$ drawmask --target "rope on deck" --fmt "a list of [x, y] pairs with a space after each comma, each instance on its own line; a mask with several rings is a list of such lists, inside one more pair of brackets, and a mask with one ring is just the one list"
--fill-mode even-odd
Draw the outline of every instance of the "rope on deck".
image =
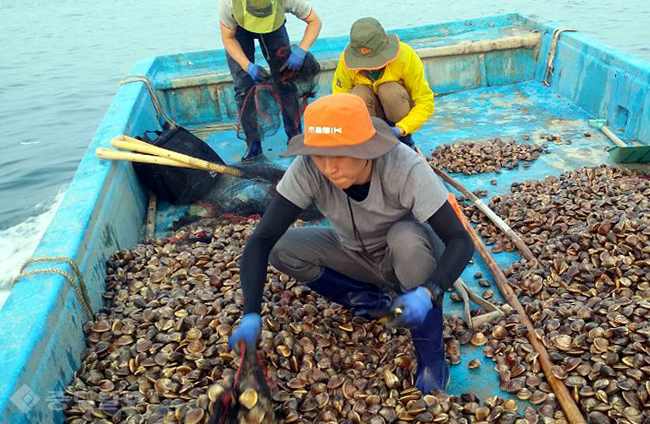
[[239, 128], [239, 123], [222, 123], [220, 124], [206, 125], [206, 126], [190, 130], [191, 132], [196, 133], [213, 132], [233, 130], [237, 131]]
[[[119, 82], [119, 86], [130, 83], [136, 82], [140, 82], [144, 83], [149, 92], [159, 120], [163, 117], [173, 128], [180, 125], [168, 115], [157, 96], [152, 83], [146, 76], [138, 75], [127, 75]], [[231, 130], [238, 130], [240, 124], [230, 123], [224, 123], [222, 124], [214, 124], [195, 129], [189, 129], [189, 131], [193, 133], [212, 132]]]
[[546, 69], [542, 81], [545, 86], [550, 86], [549, 78], [553, 77], [554, 71], [554, 61], [556, 54], [557, 45], [560, 35], [564, 32], [575, 32], [579, 30], [577, 29], [568, 27], [566, 28], [556, 28], [553, 32], [551, 45], [549, 51]]
[[[55, 273], [61, 275], [69, 281], [73, 288], [79, 301], [90, 319], [91, 321], [94, 315], [91, 306], [85, 283], [82, 275], [77, 265], [71, 258], [58, 256], [56, 257], [40, 257], [27, 259], [19, 270], [19, 275], [14, 278], [12, 286], [16, 284], [21, 279], [30, 276], [47, 273]], [[54, 261], [62, 261], [69, 264], [73, 270], [78, 280], [79, 284], [75, 283], [74, 278], [68, 273], [62, 270], [54, 268], [47, 268], [24, 272], [24, 270], [30, 263], [45, 262], [51, 262]]]
[[153, 104], [157, 114], [158, 119], [160, 120], [161, 116], [173, 127], [179, 126], [178, 123], [169, 116], [163, 107], [158, 98], [152, 83], [146, 76], [138, 75], [127, 75], [119, 82], [118, 86], [130, 83], [137, 82], [143, 82], [148, 90], [150, 94]]

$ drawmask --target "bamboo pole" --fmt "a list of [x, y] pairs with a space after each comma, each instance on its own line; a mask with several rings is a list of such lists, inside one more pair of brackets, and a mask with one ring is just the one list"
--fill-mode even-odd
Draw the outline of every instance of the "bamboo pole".
[[119, 135], [109, 142], [112, 146], [129, 151], [96, 148], [96, 154], [99, 158], [114, 160], [122, 160], [168, 166], [190, 168], [224, 174], [244, 179], [262, 179], [274, 183], [284, 172], [268, 166], [244, 166], [240, 167], [211, 162], [155, 146], [146, 142], [123, 135]]
[[114, 160], [121, 160], [133, 162], [154, 164], [158, 165], [179, 167], [188, 168], [194, 168], [193, 166], [170, 159], [149, 155], [135, 153], [101, 148], [96, 148], [96, 156], [103, 159]]
[[476, 196], [455, 180], [445, 172], [433, 166], [431, 166], [435, 173], [472, 201], [488, 218], [512, 240], [523, 257], [530, 261], [537, 262], [533, 254], [517, 233], [508, 226], [501, 218]]
[[496, 262], [479, 235], [471, 226], [465, 215], [462, 215], [463, 222], [469, 233], [479, 253], [488, 267], [494, 278], [504, 298], [515, 310], [518, 313], [527, 329], [527, 337], [534, 349], [539, 355], [539, 360], [543, 371], [567, 418], [571, 424], [587, 424], [576, 403], [562, 380], [556, 378], [552, 373], [553, 364], [543, 343], [538, 339], [537, 334], [533, 325], [516, 295], [506, 280], [505, 275]]
[[122, 135], [111, 140], [111, 145], [114, 147], [157, 156], [184, 163], [193, 168], [203, 169], [219, 173], [231, 175], [237, 177], [245, 177], [244, 172], [240, 169], [220, 164], [213, 163], [208, 161], [190, 156], [152, 145], [130, 137]]

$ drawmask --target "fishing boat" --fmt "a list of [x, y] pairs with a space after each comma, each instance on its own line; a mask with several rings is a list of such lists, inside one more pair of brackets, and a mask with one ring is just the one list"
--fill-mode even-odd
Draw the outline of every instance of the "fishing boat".
[[[35, 260], [25, 266], [0, 314], [0, 422], [8, 424], [65, 422], [59, 399], [79, 368], [86, 343], [82, 327], [102, 306], [108, 258], [116, 251], [133, 247], [143, 238], [149, 195], [137, 178], [131, 163], [102, 160], [94, 154], [97, 147], [109, 147], [109, 141], [120, 133], [134, 137], [159, 128], [165, 114], [204, 139], [228, 163], [236, 163], [244, 152], [245, 144], [236, 138], [233, 126], [238, 117], [231, 80], [223, 51], [203, 51], [159, 56], [139, 62], [131, 70], [132, 77], [119, 87], [111, 104], [77, 170], [60, 207], [33, 256]], [[428, 81], [436, 94], [435, 114], [413, 138], [427, 157], [439, 145], [469, 140], [495, 139], [522, 141], [526, 134], [533, 142], [550, 133], [573, 143], [549, 143], [549, 151], [526, 168], [502, 171], [496, 184], [490, 184], [494, 174], [454, 175], [470, 190], [486, 190], [489, 196], [508, 192], [513, 181], [543, 178], [587, 165], [612, 164], [616, 158], [606, 152], [613, 144], [601, 129], [589, 125], [589, 120], [602, 119], [617, 137], [637, 147], [650, 143], [650, 63], [615, 50], [575, 30], [516, 13], [395, 30], [401, 40], [415, 48], [425, 64]], [[493, 367], [485, 366], [470, 375], [466, 366], [452, 368], [451, 394], [472, 391], [481, 397], [501, 393]], [[348, 36], [319, 39], [311, 50], [322, 66], [317, 95], [329, 94], [336, 62], [348, 41]], [[188, 212], [188, 207], [159, 204], [156, 232], [164, 235], [175, 219]], [[269, 160], [285, 168], [291, 160], [279, 158], [287, 139], [279, 134], [264, 141], [265, 154]], [[466, 282], [474, 287], [473, 275], [488, 268], [478, 259], [464, 272]], [[463, 346], [463, 360], [484, 359], [480, 348]], [[504, 268], [519, 258], [517, 252], [496, 254], [499, 265]], [[447, 313], [461, 313], [458, 305], [446, 304]]]

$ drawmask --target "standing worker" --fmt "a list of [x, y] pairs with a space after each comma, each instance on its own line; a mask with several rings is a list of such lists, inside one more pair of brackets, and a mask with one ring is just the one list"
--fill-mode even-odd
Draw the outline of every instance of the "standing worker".
[[398, 138], [410, 147], [415, 147], [411, 134], [417, 131], [434, 112], [434, 95], [426, 79], [425, 71], [422, 61], [412, 48], [398, 39], [397, 35], [387, 33], [375, 18], [367, 17], [358, 20], [353, 24], [350, 34], [350, 42], [341, 55], [333, 80], [333, 93], [349, 93], [359, 96], [364, 100], [371, 115], [381, 118], [387, 121]]
[[[277, 75], [285, 65], [290, 71], [297, 71], [301, 69], [308, 51], [317, 38], [322, 26], [321, 21], [312, 7], [304, 0], [220, 0], [219, 15], [221, 36], [226, 52], [227, 62], [233, 78], [236, 99], [240, 115], [240, 121], [246, 137], [247, 150], [242, 157], [242, 161], [251, 161], [262, 157], [261, 136], [257, 127], [257, 117], [254, 102], [244, 102], [246, 95], [255, 84], [263, 82], [270, 77], [268, 73], [262, 66], [255, 63], [255, 39], [259, 40], [261, 50], [273, 74]], [[289, 139], [294, 136], [301, 133], [300, 111], [295, 85], [279, 83], [279, 94], [285, 130]], [[291, 49], [288, 35], [285, 25], [285, 15], [287, 11], [307, 23], [303, 38], [298, 46]], [[287, 61], [286, 49], [292, 50]]]
[[[277, 194], [248, 241], [240, 265], [244, 302], [244, 316], [229, 340], [232, 347], [244, 341], [249, 349], [255, 349], [261, 329], [261, 303], [268, 262], [327, 298], [353, 310], [354, 314], [368, 317], [371, 311], [386, 311], [398, 306], [404, 309], [398, 324], [410, 328], [417, 358], [416, 386], [424, 393], [447, 387], [449, 376], [444, 353], [442, 300], [444, 293], [462, 273], [473, 253], [472, 241], [448, 201], [448, 191], [426, 162], [414, 151], [401, 143], [383, 120], [370, 116], [363, 99], [350, 94], [334, 94], [317, 99], [305, 109], [306, 134], [293, 137], [284, 156], [300, 156], [294, 160], [277, 187]], [[331, 224], [332, 228], [308, 227], [288, 229], [302, 211], [313, 202]], [[395, 301], [389, 293], [398, 293]]]

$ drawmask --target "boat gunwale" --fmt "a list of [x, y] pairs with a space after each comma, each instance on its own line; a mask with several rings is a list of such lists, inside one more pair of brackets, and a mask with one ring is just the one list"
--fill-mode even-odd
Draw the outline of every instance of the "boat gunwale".
[[[32, 390], [39, 386], [42, 380], [51, 378], [52, 370], [43, 370], [43, 360], [59, 353], [56, 348], [47, 348], [56, 339], [70, 336], [52, 330], [52, 325], [59, 329], [82, 329], [77, 321], [86, 322], [87, 316], [69, 282], [61, 274], [47, 273], [26, 277], [17, 282], [0, 311], [0, 361], [4, 364], [0, 369], [0, 377], [5, 383], [0, 389], [0, 419], [11, 424], [21, 423], [25, 416], [10, 399], [14, 392], [25, 384]], [[104, 162], [95, 157], [95, 147], [108, 147], [110, 138], [121, 133], [127, 133], [132, 123], [134, 112], [143, 100], [149, 102], [149, 93], [143, 85], [130, 84], [119, 87], [108, 109], [87, 149], [56, 213], [34, 252], [33, 257], [63, 256], [76, 262], [86, 282], [93, 279], [93, 273], [102, 272], [106, 275], [104, 263], [101, 271], [95, 270], [97, 258], [88, 257], [93, 244], [88, 238], [99, 228], [98, 221], [101, 207], [118, 172], [124, 173], [127, 164], [114, 162]], [[86, 347], [83, 332], [77, 332], [76, 341], [65, 347], [65, 355], [72, 355], [79, 362], [81, 354]], [[68, 264], [34, 263], [26, 266], [25, 271], [38, 270], [53, 267], [69, 271]], [[132, 70], [139, 73], [147, 73], [154, 66], [155, 58], [136, 62]], [[103, 301], [102, 297], [90, 295], [90, 303], [95, 312], [100, 308]], [[89, 287], [89, 292], [98, 291], [99, 287]], [[25, 373], [26, 369], [39, 370], [31, 373]], [[69, 237], [70, 230], [79, 236]]]

